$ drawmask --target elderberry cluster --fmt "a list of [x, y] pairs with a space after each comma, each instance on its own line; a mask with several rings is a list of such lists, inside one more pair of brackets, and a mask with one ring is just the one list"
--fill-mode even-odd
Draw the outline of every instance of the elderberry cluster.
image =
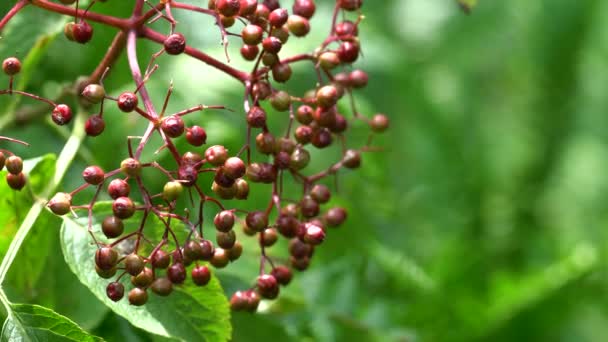
[[[383, 114], [365, 115], [357, 111], [353, 92], [368, 85], [367, 72], [351, 67], [361, 54], [361, 42], [358, 36], [363, 0], [336, 0], [332, 20], [326, 24], [329, 34], [313, 52], [284, 56], [282, 47], [307, 36], [312, 29], [310, 21], [316, 11], [315, 0], [280, 1], [290, 3], [292, 7], [282, 7], [279, 0], [210, 0], [205, 8], [171, 0], [146, 1], [132, 0], [134, 8], [130, 18], [126, 19], [95, 13], [96, 0], [86, 10], [78, 9], [78, 0], [59, 0], [63, 5], [47, 0], [30, 0], [32, 5], [57, 13], [71, 13], [75, 20], [65, 25], [64, 33], [68, 40], [84, 44], [94, 39], [93, 25], [118, 28], [118, 33], [98, 67], [91, 76], [76, 85], [81, 102], [86, 102], [88, 108], [99, 108], [86, 119], [85, 130], [89, 137], [100, 136], [111, 123], [104, 118], [104, 108], [114, 104], [126, 116], [134, 116], [149, 122], [146, 132], [139, 132], [134, 149], [130, 137], [126, 143], [129, 156], [109, 171], [93, 164], [82, 171], [83, 185], [70, 192], [58, 192], [48, 203], [49, 210], [58, 215], [87, 211], [91, 237], [98, 247], [92, 264], [101, 278], [111, 279], [106, 288], [108, 297], [116, 302], [125, 296], [125, 277], [131, 277], [127, 298], [132, 305], [144, 305], [150, 292], [164, 297], [189, 278], [195, 285], [204, 286], [211, 280], [212, 268], [224, 268], [242, 256], [244, 239], [255, 238], [260, 252], [260, 273], [250, 287], [234, 293], [230, 301], [233, 310], [256, 311], [261, 298], [276, 299], [280, 288], [291, 283], [292, 270], [303, 271], [308, 268], [315, 250], [325, 239], [330, 229], [341, 225], [347, 220], [347, 210], [331, 204], [332, 191], [327, 180], [345, 170], [361, 167], [363, 153], [377, 150], [371, 144], [375, 134], [384, 132], [389, 126], [389, 118]], [[211, 110], [226, 110], [223, 105], [198, 105], [172, 113], [165, 113], [173, 87], [163, 99], [152, 99], [146, 89], [146, 82], [152, 82], [155, 70], [162, 67], [161, 58], [186, 54], [224, 72], [242, 84], [245, 100], [242, 110], [235, 110], [246, 123], [241, 150], [231, 152], [223, 145], [208, 146], [204, 117], [196, 114]], [[212, 17], [220, 31], [228, 61], [224, 62], [188, 44], [173, 13], [182, 10]], [[114, 62], [125, 49], [134, 83], [133, 89], [119, 94], [106, 90], [102, 81], [111, 74]], [[293, 63], [307, 63], [317, 76], [316, 83], [303, 95], [288, 89]], [[245, 210], [238, 204], [248, 200], [251, 183], [266, 185], [270, 191], [269, 200], [256, 210]], [[19, 93], [52, 106], [51, 118], [57, 125], [67, 125], [72, 119], [71, 107], [32, 94]], [[228, 44], [230, 39], [239, 40], [241, 58], [251, 62], [251, 71], [238, 70], [229, 65]], [[147, 67], [142, 73], [135, 47], [144, 39], [158, 43], [160, 50], [147, 59]], [[106, 195], [112, 200], [111, 213], [100, 220], [101, 232], [94, 231], [96, 203]], [[370, 129], [366, 141], [352, 144], [346, 135], [354, 122], [362, 122]], [[336, 160], [328, 160], [331, 154], [316, 153], [326, 166], [318, 171], [311, 168], [312, 151], [330, 148], [341, 156]], [[159, 159], [147, 160], [143, 155], [144, 148], [170, 154], [171, 162], [160, 164]], [[144, 173], [164, 180], [164, 188], [156, 189], [146, 184]], [[149, 22], [166, 21], [169, 32], [166, 36], [152, 29]], [[287, 251], [275, 250], [279, 239], [286, 239]], [[205, 209], [215, 213], [212, 223], [205, 220]], [[280, 130], [272, 131], [268, 122], [281, 122]], [[287, 182], [299, 184], [298, 191], [287, 190]], [[160, 136], [161, 146], [154, 146], [152, 136]], [[162, 234], [155, 233], [156, 222], [162, 226]], [[181, 139], [188, 143], [186, 149], [178, 148]], [[209, 228], [214, 230], [215, 240], [210, 239]], [[93, 198], [83, 190], [93, 188]], [[209, 182], [203, 174], [213, 175]]]

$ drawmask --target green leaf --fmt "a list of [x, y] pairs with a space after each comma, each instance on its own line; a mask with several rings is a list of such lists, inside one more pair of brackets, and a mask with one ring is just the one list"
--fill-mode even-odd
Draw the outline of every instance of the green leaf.
[[51, 310], [37, 305], [15, 304], [10, 304], [11, 311], [9, 317], [5, 322], [2, 330], [1, 341], [46, 341], [50, 342], [59, 341], [80, 341], [84, 342], [93, 341], [103, 341], [101, 338], [90, 335], [73, 322], [67, 318], [58, 314]]
[[[141, 307], [130, 306], [126, 299], [114, 302], [107, 298], [105, 291], [108, 281], [104, 281], [95, 273], [94, 256], [96, 248], [92, 242], [87, 230], [87, 220], [76, 220], [65, 218], [61, 231], [61, 241], [63, 253], [67, 263], [83, 284], [87, 286], [95, 295], [99, 299], [117, 314], [125, 318], [135, 326], [155, 334], [166, 337], [174, 337], [186, 341], [224, 341], [230, 339], [231, 333], [229, 305], [218, 280], [214, 277], [206, 287], [198, 287], [191, 285], [184, 285], [176, 288], [170, 296], [163, 298], [150, 294], [148, 303]], [[126, 292], [132, 286], [125, 281]], [[93, 230], [99, 230], [98, 224]]]

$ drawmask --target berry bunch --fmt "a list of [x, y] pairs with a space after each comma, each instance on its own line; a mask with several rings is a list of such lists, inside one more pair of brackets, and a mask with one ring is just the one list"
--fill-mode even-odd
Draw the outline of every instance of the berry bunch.
[[[132, 15], [126, 19], [91, 12], [98, 3], [94, 1], [86, 10], [78, 9], [78, 0], [60, 0], [61, 4], [45, 0], [19, 0], [20, 6], [32, 5], [49, 11], [73, 16], [75, 20], [65, 25], [66, 38], [84, 45], [94, 38], [93, 22], [118, 29], [116, 36], [97, 69], [85, 80], [77, 84], [80, 100], [89, 106], [98, 105], [99, 111], [87, 119], [84, 130], [91, 138], [103, 133], [107, 125], [103, 115], [108, 102], [113, 102], [124, 115], [137, 116], [150, 123], [134, 149], [130, 137], [127, 142], [129, 156], [112, 170], [106, 171], [94, 164], [82, 171], [83, 185], [68, 193], [58, 193], [47, 203], [50, 210], [59, 216], [84, 209], [89, 214], [89, 231], [98, 248], [93, 261], [99, 277], [112, 280], [107, 286], [107, 296], [116, 302], [125, 296], [124, 276], [130, 276], [132, 285], [126, 297], [132, 305], [145, 305], [150, 291], [159, 296], [167, 296], [188, 278], [197, 286], [206, 286], [212, 275], [210, 267], [222, 268], [242, 257], [244, 238], [255, 237], [261, 253], [259, 275], [250, 288], [235, 292], [230, 301], [233, 310], [256, 311], [260, 298], [273, 299], [278, 296], [280, 287], [290, 284], [293, 269], [300, 271], [307, 269], [316, 247], [324, 241], [330, 229], [342, 225], [347, 217], [346, 209], [329, 204], [333, 192], [325, 181], [345, 169], [355, 169], [361, 166], [363, 152], [373, 151], [372, 138], [389, 127], [389, 119], [383, 113], [367, 117], [357, 111], [353, 92], [368, 85], [367, 72], [351, 67], [361, 54], [361, 43], [358, 36], [363, 0], [337, 0], [327, 36], [313, 52], [283, 57], [284, 46], [307, 36], [312, 29], [310, 21], [316, 11], [315, 0], [295, 0], [290, 8], [281, 6], [278, 0], [210, 0], [206, 8], [171, 0], [145, 1], [135, 0]], [[247, 125], [241, 150], [231, 152], [223, 145], [208, 146], [204, 119], [195, 115], [210, 110], [226, 110], [222, 105], [198, 105], [172, 113], [165, 113], [173, 90], [171, 85], [159, 112], [145, 87], [160, 66], [155, 62], [163, 55], [186, 54], [222, 71], [243, 84], [244, 102], [242, 116]], [[228, 62], [223, 62], [189, 45], [172, 13], [180, 10], [196, 12], [214, 18], [221, 34]], [[118, 57], [125, 49], [134, 83], [133, 90], [113, 95], [104, 88], [103, 81]], [[294, 63], [308, 63], [318, 77], [316, 83], [306, 94], [296, 94], [287, 88]], [[267, 185], [270, 195], [266, 205], [255, 210], [245, 210], [238, 204], [247, 200], [252, 182]], [[102, 240], [93, 230], [95, 204], [105, 192], [112, 200], [112, 213], [101, 221]], [[238, 70], [229, 65], [228, 37], [238, 37], [242, 59], [253, 62], [251, 71]], [[341, 156], [322, 170], [310, 170], [311, 149], [323, 150], [331, 148]], [[73, 116], [70, 107], [30, 94], [23, 94], [52, 106], [51, 118], [58, 125], [68, 124]], [[160, 50], [150, 57], [147, 68], [142, 73], [136, 51], [139, 39], [146, 39], [160, 44]], [[369, 138], [357, 147], [348, 147], [347, 133], [354, 122], [363, 122], [370, 130]], [[160, 137], [162, 144], [153, 148], [171, 154], [172, 162], [161, 164], [156, 160], [144, 160], [141, 153], [152, 144], [154, 135]], [[162, 177], [165, 182], [163, 189], [154, 189], [146, 184], [144, 173]], [[170, 34], [164, 35], [152, 29], [149, 22], [165, 21]], [[287, 257], [272, 249], [280, 239], [288, 240]], [[212, 222], [205, 221], [203, 211], [210, 206], [216, 212]], [[284, 182], [300, 183], [300, 191], [287, 191]], [[155, 236], [151, 221], [160, 222], [163, 233]], [[281, 131], [272, 131], [269, 121], [282, 122]], [[87, 188], [94, 188], [95, 196], [81, 200]], [[175, 142], [184, 138], [189, 148], [181, 150]], [[5, 17], [6, 21], [21, 8], [17, 6]], [[209, 238], [209, 229], [215, 230], [215, 241]], [[137, 228], [128, 230], [129, 223]]]

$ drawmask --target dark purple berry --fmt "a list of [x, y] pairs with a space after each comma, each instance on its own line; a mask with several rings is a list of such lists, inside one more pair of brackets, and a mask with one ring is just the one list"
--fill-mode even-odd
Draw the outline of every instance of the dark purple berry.
[[194, 283], [199, 286], [204, 286], [208, 284], [211, 278], [211, 273], [208, 267], [206, 266], [200, 266], [193, 268], [191, 272], [191, 276]]
[[106, 290], [107, 297], [113, 301], [116, 302], [123, 298], [124, 294], [124, 286], [122, 283], [118, 282], [112, 282], [107, 285]]
[[171, 55], [178, 55], [184, 52], [186, 45], [186, 40], [183, 34], [179, 33], [173, 33], [167, 37], [163, 43], [166, 52]]

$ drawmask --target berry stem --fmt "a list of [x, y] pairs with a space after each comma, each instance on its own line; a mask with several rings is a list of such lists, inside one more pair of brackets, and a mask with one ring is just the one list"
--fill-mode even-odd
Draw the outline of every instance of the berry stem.
[[23, 8], [27, 5], [29, 4], [28, 0], [20, 0], [14, 5], [0, 21], [0, 33], [4, 27], [10, 20], [13, 17]]
[[53, 12], [70, 16], [81, 18], [115, 27], [122, 30], [127, 30], [131, 28], [131, 22], [127, 19], [123, 19], [88, 11], [82, 10], [77, 10], [73, 8], [54, 3], [46, 0], [29, 0], [33, 5], [47, 10]]

